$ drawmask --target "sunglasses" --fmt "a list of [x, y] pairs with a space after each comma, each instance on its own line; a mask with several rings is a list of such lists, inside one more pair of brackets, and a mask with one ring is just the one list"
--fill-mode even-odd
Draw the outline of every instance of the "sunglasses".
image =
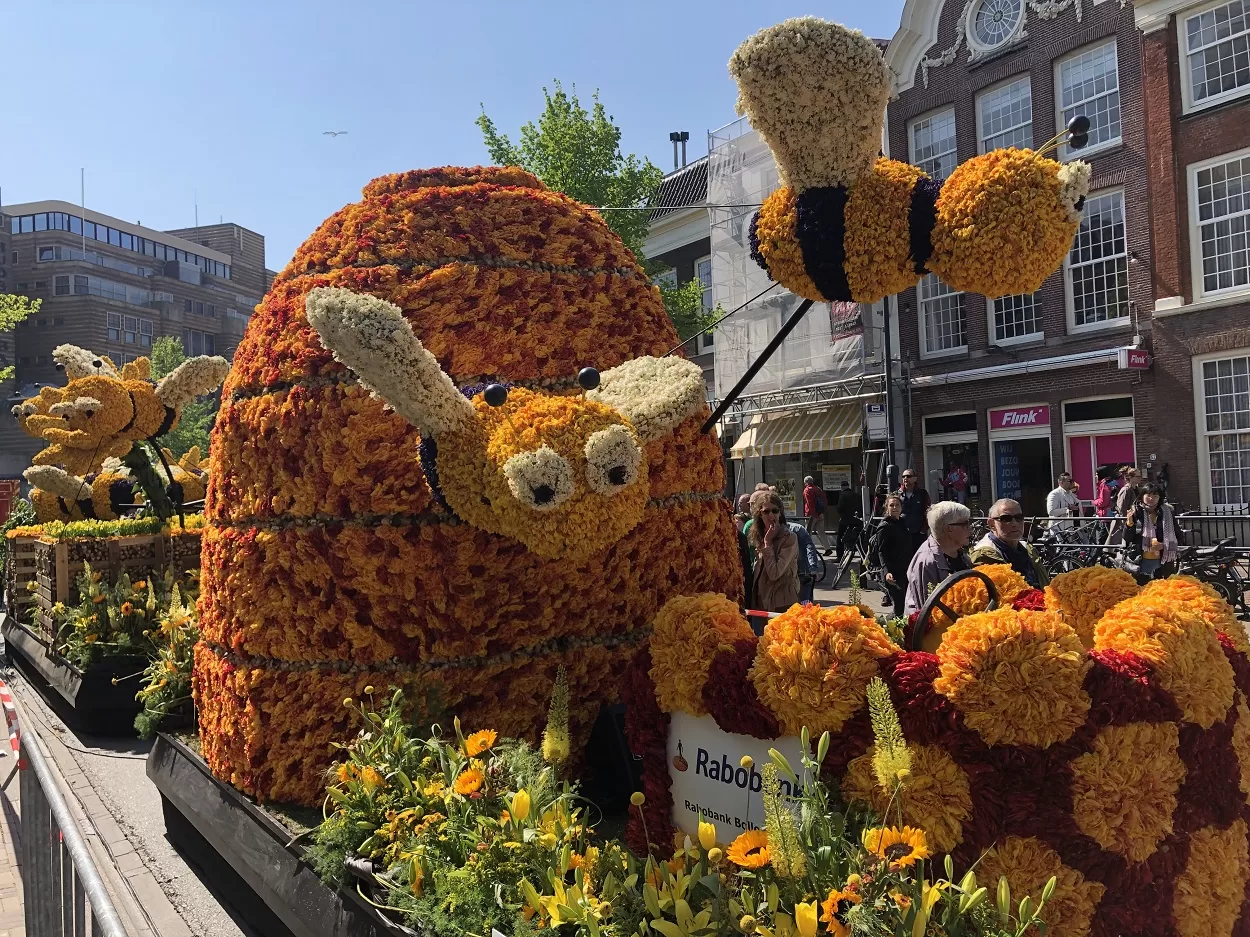
[[779, 509], [773, 508], [767, 508], [763, 509], [761, 513], [766, 514], [772, 514], [776, 515], [781, 513]]
[[903, 474], [905, 475], [901, 476], [903, 480], [908, 480], [913, 479], [917, 476], [909, 474]]
[[1022, 512], [1015, 514], [1002, 514], [989, 519], [1003, 523], [1013, 522], [1016, 523], [1020, 523], [1024, 521], [1025, 516]]
[[947, 526], [954, 527], [966, 527], [970, 526], [970, 521], [960, 521], [958, 522], [952, 522]]

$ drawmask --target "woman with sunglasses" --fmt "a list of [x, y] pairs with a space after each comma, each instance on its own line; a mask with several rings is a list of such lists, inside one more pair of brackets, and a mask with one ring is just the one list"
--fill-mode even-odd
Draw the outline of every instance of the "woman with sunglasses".
[[798, 568], [799, 544], [797, 536], [790, 530], [785, 519], [781, 499], [775, 491], [765, 490], [753, 493], [750, 500], [752, 518], [748, 534], [755, 556], [752, 585], [753, 605], [758, 610], [780, 612], [788, 609], [799, 601], [799, 587]]
[[926, 515], [926, 521], [930, 534], [915, 553], [908, 566], [905, 611], [908, 615], [924, 606], [931, 590], [955, 572], [970, 568], [970, 563], [966, 548], [970, 538], [971, 513], [968, 507], [953, 501], [941, 501], [931, 506]]
[[970, 555], [973, 566], [998, 563], [1006, 563], [1022, 575], [1032, 588], [1042, 589], [1049, 583], [1049, 575], [1031, 544], [1024, 540], [1024, 513], [1019, 503], [1011, 499], [999, 499], [991, 508], [988, 515], [988, 532], [974, 547]]

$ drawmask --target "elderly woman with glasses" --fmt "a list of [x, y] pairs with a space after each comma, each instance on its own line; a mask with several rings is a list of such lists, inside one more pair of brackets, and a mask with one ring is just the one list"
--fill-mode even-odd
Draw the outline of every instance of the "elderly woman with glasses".
[[799, 541], [785, 520], [781, 498], [774, 490], [754, 491], [750, 500], [752, 520], [749, 526], [748, 536], [755, 555], [752, 582], [753, 606], [759, 610], [780, 612], [788, 609], [799, 601], [799, 579], [798, 575]]
[[1049, 575], [1033, 547], [1023, 539], [1025, 516], [1019, 503], [1011, 499], [1000, 499], [993, 504], [988, 515], [989, 530], [973, 548], [970, 557], [974, 566], [1001, 563], [1009, 564], [1014, 570], [1021, 574], [1031, 587], [1041, 589], [1049, 583]]
[[966, 551], [970, 536], [971, 513], [967, 506], [953, 501], [942, 501], [930, 506], [926, 518], [930, 534], [915, 553], [908, 567], [905, 612], [909, 615], [923, 606], [931, 590], [955, 572], [970, 568], [971, 564]]

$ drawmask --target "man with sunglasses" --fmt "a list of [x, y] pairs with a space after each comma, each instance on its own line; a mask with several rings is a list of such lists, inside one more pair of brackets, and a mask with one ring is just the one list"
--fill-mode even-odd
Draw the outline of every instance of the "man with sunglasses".
[[918, 479], [914, 470], [908, 468], [902, 472], [900, 494], [902, 501], [902, 519], [912, 539], [912, 555], [928, 537], [930, 530], [926, 515], [931, 505], [931, 499], [927, 491], [918, 484]]
[[973, 566], [1000, 563], [1006, 563], [1022, 575], [1031, 587], [1041, 589], [1049, 583], [1049, 575], [1033, 547], [1024, 538], [1024, 513], [1019, 503], [1011, 499], [999, 499], [991, 508], [988, 515], [989, 532], [977, 542], [970, 555]]

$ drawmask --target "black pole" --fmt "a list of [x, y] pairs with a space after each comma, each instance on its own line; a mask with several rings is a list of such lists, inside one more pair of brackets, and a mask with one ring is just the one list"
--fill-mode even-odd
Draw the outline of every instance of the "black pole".
[[884, 376], [885, 410], [887, 425], [886, 454], [886, 465], [896, 464], [893, 431], [892, 378], [890, 308], [890, 297], [886, 296], [883, 301], [884, 345]]
[[807, 312], [813, 304], [812, 299], [804, 299], [782, 326], [760, 355], [753, 361], [744, 374], [721, 402], [702, 427], [701, 432], [706, 433], [712, 429], [724, 413], [736, 400], [750, 382]]

